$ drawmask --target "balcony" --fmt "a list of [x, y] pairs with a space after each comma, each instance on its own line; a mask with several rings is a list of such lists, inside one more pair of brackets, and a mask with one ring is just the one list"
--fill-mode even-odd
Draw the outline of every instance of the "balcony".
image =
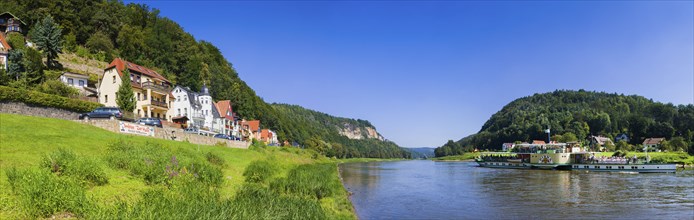
[[167, 94], [171, 91], [171, 87], [167, 85], [155, 84], [157, 83], [151, 82], [146, 82], [142, 83], [142, 88], [145, 89], [150, 89], [159, 93], [163, 94]]
[[165, 108], [169, 108], [168, 107], [167, 103], [163, 101], [159, 101], [152, 99], [150, 99], [151, 104], [157, 106]]

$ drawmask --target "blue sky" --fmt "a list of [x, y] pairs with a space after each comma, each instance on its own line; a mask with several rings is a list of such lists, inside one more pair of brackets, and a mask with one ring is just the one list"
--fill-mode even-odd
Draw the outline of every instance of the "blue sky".
[[456, 140], [477, 132], [490, 116], [512, 100], [529, 95], [563, 89], [580, 89], [640, 95], [661, 102], [680, 104], [694, 103], [694, 4], [690, 1], [657, 2], [653, 1], [622, 1], [604, 2], [584, 1], [562, 2], [536, 1], [519, 2], [511, 1], [480, 2], [470, 1], [338, 1], [237, 1], [144, 1], [150, 7], [159, 9], [162, 15], [177, 22], [197, 39], [213, 42], [236, 68], [240, 75], [265, 101], [295, 104], [337, 116], [366, 119], [372, 122], [385, 137], [405, 147], [439, 146], [451, 139]]

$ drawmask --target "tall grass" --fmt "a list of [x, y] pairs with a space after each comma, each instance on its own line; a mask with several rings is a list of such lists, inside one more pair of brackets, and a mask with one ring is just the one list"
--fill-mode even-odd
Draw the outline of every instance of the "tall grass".
[[12, 192], [17, 195], [19, 205], [28, 216], [39, 217], [47, 217], [55, 213], [70, 213], [79, 216], [91, 207], [92, 202], [87, 197], [84, 188], [76, 181], [72, 178], [56, 176], [49, 171], [44, 169], [31, 168], [19, 170], [20, 169], [10, 168], [7, 173], [8, 180], [10, 184]]
[[[187, 149], [180, 149], [173, 151], [161, 145], [152, 143], [138, 144], [120, 140], [109, 145], [104, 157], [86, 159], [68, 150], [62, 149], [52, 152], [43, 157], [39, 166], [27, 169], [8, 169], [7, 175], [13, 194], [20, 199], [19, 205], [27, 216], [40, 218], [58, 215], [72, 217], [98, 219], [337, 219], [354, 217], [337, 212], [351, 211], [351, 207], [334, 201], [348, 201], [346, 197], [334, 198], [336, 196], [346, 196], [337, 176], [335, 163], [308, 164], [296, 166], [279, 166], [276, 158], [272, 156], [265, 159], [251, 162], [244, 172], [245, 182], [233, 197], [221, 196], [220, 189], [225, 183], [220, 167], [224, 165], [224, 159], [214, 154], [206, 154]], [[110, 203], [102, 203], [88, 196], [87, 188], [109, 183], [101, 166], [124, 171], [134, 177], [142, 180], [148, 187], [140, 192], [138, 198], [119, 199]]]

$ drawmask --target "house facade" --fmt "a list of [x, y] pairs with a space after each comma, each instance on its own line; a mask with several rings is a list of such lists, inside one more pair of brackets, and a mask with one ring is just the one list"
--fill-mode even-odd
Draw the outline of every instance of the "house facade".
[[629, 142], [630, 140], [627, 134], [623, 133], [618, 135], [615, 138], [615, 142], [618, 142], [624, 140], [625, 142]]
[[649, 150], [655, 150], [660, 151], [661, 143], [661, 142], [665, 140], [665, 138], [646, 138], [642, 144], [645, 150], [646, 148]]
[[7, 67], [8, 63], [9, 52], [11, 49], [10, 45], [7, 42], [4, 33], [0, 33], [0, 69], [3, 69], [7, 70], [8, 66]]
[[231, 136], [235, 138], [241, 138], [240, 131], [240, 127], [238, 121], [233, 112], [232, 104], [231, 104], [230, 100], [221, 100], [223, 101], [218, 101], [215, 105], [220, 115], [221, 129], [221, 133]]
[[60, 81], [67, 85], [81, 90], [88, 86], [88, 82], [89, 76], [85, 75], [68, 72], [64, 72], [60, 77]]
[[265, 144], [273, 146], [276, 145], [278, 145], [278, 141], [277, 136], [275, 132], [268, 129], [262, 129], [260, 132], [260, 138], [259, 140], [264, 142]]
[[14, 32], [18, 32], [23, 34], [26, 29], [26, 24], [21, 20], [9, 12], [3, 12], [0, 16], [0, 31], [4, 33]]
[[599, 136], [594, 136], [592, 135], [588, 137], [589, 146], [593, 149], [596, 149], [600, 151], [604, 151], [605, 149], [605, 145], [612, 142], [610, 138]]
[[[103, 77], [98, 84], [99, 102], [107, 106], [117, 106], [116, 99], [116, 94], [121, 84], [122, 77], [130, 77], [131, 81], [131, 86], [133, 90], [136, 102], [136, 107], [133, 112], [136, 117], [154, 117], [170, 121], [172, 120], [167, 113], [174, 101], [174, 97], [170, 94], [171, 90], [171, 83], [160, 74], [155, 71], [124, 60], [116, 57], [104, 71]], [[129, 76], [122, 75], [126, 69], [130, 72]]]
[[[219, 106], [213, 100], [206, 85], [203, 86], [200, 92], [193, 92], [190, 88], [177, 85], [173, 89], [171, 93], [175, 100], [172, 105], [172, 107], [168, 114], [170, 118], [178, 120], [185, 117], [185, 122], [180, 123], [185, 123], [188, 127], [192, 127], [216, 133], [230, 134], [228, 126], [230, 124], [225, 116], [227, 114], [233, 115], [230, 104]], [[227, 99], [225, 103], [230, 103]]]

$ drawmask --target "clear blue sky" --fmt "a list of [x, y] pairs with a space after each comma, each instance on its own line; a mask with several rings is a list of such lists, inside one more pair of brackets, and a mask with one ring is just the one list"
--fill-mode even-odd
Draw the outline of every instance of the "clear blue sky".
[[385, 137], [405, 147], [439, 146], [449, 139], [455, 140], [476, 132], [490, 116], [512, 100], [529, 95], [561, 89], [580, 89], [641, 95], [656, 101], [677, 104], [694, 104], [694, 4], [690, 1], [657, 2], [653, 1], [580, 2], [514, 1], [485, 2], [415, 1], [343, 1], [339, 2], [309, 1], [289, 2], [285, 1], [239, 2], [215, 1], [145, 1], [148, 6], [160, 9], [162, 15], [177, 22], [198, 39], [212, 42], [237, 69], [241, 77], [266, 101], [295, 104], [337, 116], [366, 119], [372, 122]]

